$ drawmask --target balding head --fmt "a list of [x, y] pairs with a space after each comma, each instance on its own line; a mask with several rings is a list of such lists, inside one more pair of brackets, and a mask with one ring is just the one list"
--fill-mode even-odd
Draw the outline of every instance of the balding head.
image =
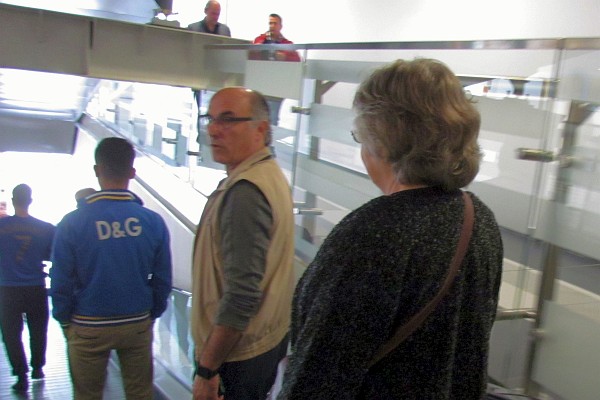
[[218, 7], [220, 11], [220, 4], [219, 2], [214, 0], [211, 0], [206, 3], [205, 8], [204, 10], [207, 11], [212, 8], [214, 8], [213, 9]]
[[220, 90], [211, 99], [207, 116], [208, 122], [208, 131], [213, 159], [217, 162], [224, 164], [229, 172], [249, 157], [270, 144], [271, 139], [268, 106], [263, 95], [258, 92], [242, 87], [229, 87]]
[[217, 23], [220, 16], [221, 8], [219, 1], [208, 1], [205, 6], [204, 12], [206, 16], [205, 19], [206, 23], [212, 26]]

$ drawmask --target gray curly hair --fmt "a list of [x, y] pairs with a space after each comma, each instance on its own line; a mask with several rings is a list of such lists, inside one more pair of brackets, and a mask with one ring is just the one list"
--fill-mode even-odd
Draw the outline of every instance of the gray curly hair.
[[355, 122], [359, 139], [370, 153], [391, 164], [397, 175], [398, 181], [404, 184], [424, 184], [430, 186], [440, 186], [449, 191], [469, 185], [478, 173], [481, 154], [477, 141], [480, 125], [480, 114], [465, 95], [460, 81], [448, 67], [440, 61], [431, 59], [416, 59], [412, 61], [398, 60], [375, 71], [359, 87], [354, 97], [353, 108], [356, 113]]

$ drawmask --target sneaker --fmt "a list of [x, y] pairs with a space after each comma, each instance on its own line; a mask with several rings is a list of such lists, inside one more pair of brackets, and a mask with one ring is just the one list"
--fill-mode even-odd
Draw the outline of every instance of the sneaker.
[[45, 375], [42, 369], [43, 368], [36, 368], [35, 370], [34, 368], [31, 375], [32, 379], [41, 379], [45, 377]]
[[18, 381], [12, 386], [12, 389], [17, 392], [26, 392], [28, 389], [29, 384], [28, 383], [27, 377], [26, 375], [22, 375], [18, 377]]

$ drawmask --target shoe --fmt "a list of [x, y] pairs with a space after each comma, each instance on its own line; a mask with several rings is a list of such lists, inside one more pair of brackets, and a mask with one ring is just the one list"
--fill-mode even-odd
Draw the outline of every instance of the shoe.
[[41, 379], [45, 377], [45, 375], [42, 369], [43, 368], [34, 368], [31, 375], [32, 379]]
[[18, 381], [12, 386], [12, 389], [17, 392], [26, 392], [28, 389], [29, 384], [28, 383], [27, 377], [26, 375], [22, 375], [18, 377]]

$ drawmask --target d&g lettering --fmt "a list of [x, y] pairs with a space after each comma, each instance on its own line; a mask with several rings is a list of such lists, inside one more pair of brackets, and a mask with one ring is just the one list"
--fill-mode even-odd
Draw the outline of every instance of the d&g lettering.
[[117, 221], [113, 222], [103, 221], [96, 221], [97, 236], [99, 240], [106, 240], [112, 238], [118, 239], [118, 238], [139, 236], [142, 232], [142, 227], [139, 223], [139, 219], [132, 217], [126, 219], [123, 223]]

